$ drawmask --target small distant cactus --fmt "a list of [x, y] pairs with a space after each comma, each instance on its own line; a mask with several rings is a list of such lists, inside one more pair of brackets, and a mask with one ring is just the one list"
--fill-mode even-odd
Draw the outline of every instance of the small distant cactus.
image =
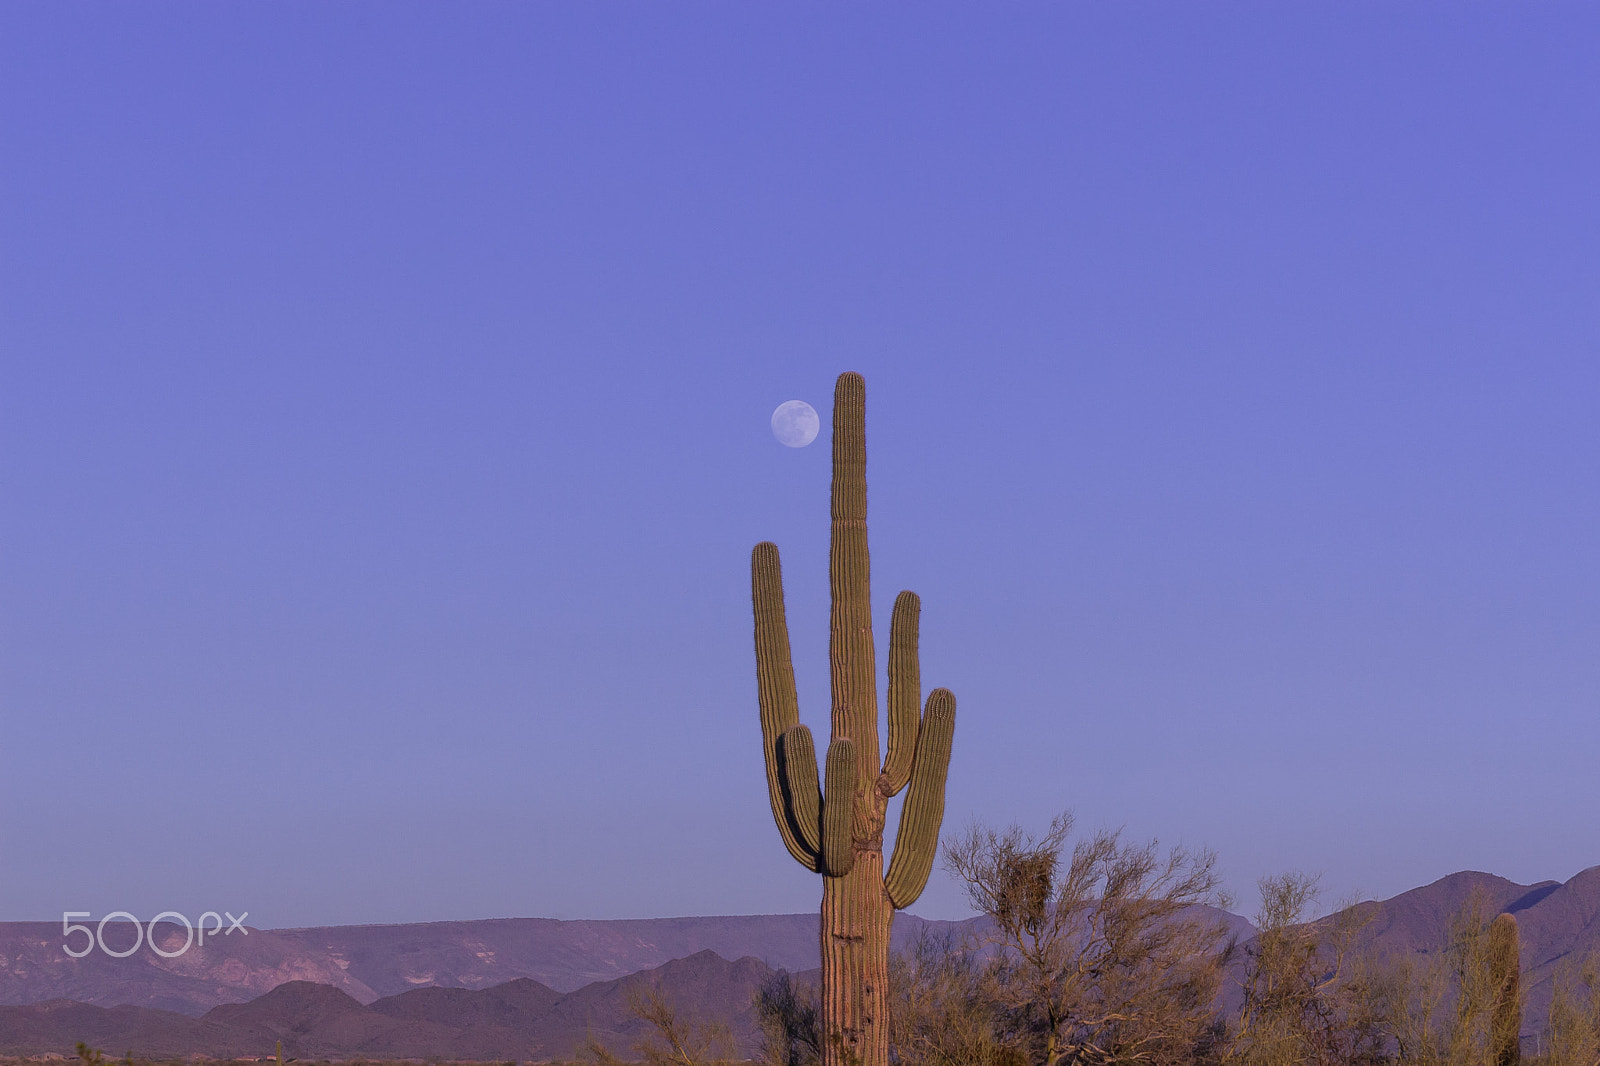
[[1489, 926], [1488, 947], [1493, 999], [1490, 1029], [1491, 1053], [1494, 1066], [1520, 1066], [1520, 1036], [1522, 1020], [1522, 1000], [1520, 988], [1520, 949], [1518, 927], [1513, 915], [1502, 912]]
[[[888, 676], [888, 748], [880, 767], [874, 642], [872, 637], [866, 519], [864, 382], [859, 374], [845, 373], [837, 380], [834, 409], [830, 561], [830, 616], [831, 734], [819, 790], [817, 757], [810, 729], [799, 723], [778, 551], [772, 543], [757, 544], [752, 554], [752, 585], [761, 728], [771, 807], [784, 845], [804, 868], [823, 874], [821, 925], [823, 1066], [888, 1066], [887, 992], [889, 931], [895, 909], [907, 907], [923, 892], [936, 856], [956, 705], [948, 689], [935, 689], [920, 710], [920, 671], [917, 649], [920, 601], [913, 592], [900, 592], [892, 612]], [[883, 837], [888, 799], [909, 785], [890, 863], [884, 873]]]

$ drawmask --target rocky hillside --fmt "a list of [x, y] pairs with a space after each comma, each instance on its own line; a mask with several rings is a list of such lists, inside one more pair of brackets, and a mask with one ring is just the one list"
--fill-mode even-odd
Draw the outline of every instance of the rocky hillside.
[[220, 1005], [198, 1017], [131, 1005], [108, 1008], [62, 1000], [0, 1008], [0, 1055], [69, 1054], [79, 1040], [118, 1056], [130, 1050], [139, 1057], [256, 1057], [272, 1054], [280, 1041], [286, 1057], [311, 1058], [462, 1059], [488, 1061], [564, 1058], [574, 1056], [591, 1036], [627, 1058], [649, 1028], [631, 1012], [629, 990], [658, 988], [683, 1018], [717, 1019], [729, 1024], [741, 1052], [753, 1055], [759, 1038], [751, 1007], [756, 989], [772, 971], [754, 957], [730, 963], [709, 950], [619, 979], [594, 983], [565, 995], [526, 977], [481, 990], [419, 988], [364, 1005], [337, 987], [305, 981], [290, 981], [249, 1002]]

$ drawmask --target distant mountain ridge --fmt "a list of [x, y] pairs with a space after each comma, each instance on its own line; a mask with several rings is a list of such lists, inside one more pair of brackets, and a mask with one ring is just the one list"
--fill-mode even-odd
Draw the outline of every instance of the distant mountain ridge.
[[752, 1005], [757, 988], [774, 971], [750, 956], [731, 963], [708, 950], [665, 965], [563, 994], [525, 977], [482, 990], [419, 988], [364, 1005], [340, 989], [307, 981], [290, 981], [249, 1002], [222, 1004], [196, 1018], [168, 1011], [131, 1006], [103, 1007], [61, 1000], [22, 1006], [0, 1006], [0, 1054], [14, 1056], [70, 1052], [79, 1040], [116, 1055], [128, 1050], [143, 1058], [271, 1056], [280, 1041], [287, 1058], [394, 1058], [494, 1061], [571, 1058], [593, 1037], [626, 1058], [649, 1028], [629, 1010], [629, 987], [656, 987], [687, 1018], [714, 1019], [728, 1023], [742, 1054], [754, 1054], [759, 1036]]
[[[419, 987], [485, 988], [528, 977], [558, 992], [570, 992], [594, 982], [615, 979], [709, 950], [725, 958], [754, 957], [769, 967], [797, 972], [818, 966], [819, 918], [814, 914], [571, 921], [531, 918], [251, 931], [208, 939], [205, 945], [168, 960], [145, 947], [122, 960], [94, 951], [80, 960], [65, 956], [60, 924], [37, 922], [0, 923], [0, 1005], [22, 1005], [62, 998], [99, 1006], [135, 1005], [197, 1016], [220, 1004], [249, 1001], [288, 981], [305, 981], [332, 986], [364, 1004]], [[937, 922], [902, 913], [894, 924], [894, 944], [901, 947], [923, 932], [965, 927], [968, 923]], [[182, 926], [161, 926], [156, 932], [169, 952], [183, 943]]]
[[[576, 922], [533, 918], [261, 931], [221, 938], [170, 960], [144, 949], [123, 960], [96, 952], [77, 960], [63, 954], [60, 927], [49, 923], [0, 923], [0, 1054], [69, 1051], [76, 1040], [152, 1056], [261, 1054], [279, 1040], [310, 1055], [507, 1059], [560, 1057], [591, 1030], [625, 1050], [640, 1038], [643, 1026], [626, 1011], [626, 982], [648, 980], [695, 1013], [731, 1022], [742, 1043], [754, 1040], [752, 992], [772, 970], [811, 971], [818, 963], [818, 918], [807, 914]], [[1484, 872], [1460, 872], [1381, 902], [1360, 903], [1362, 945], [1381, 955], [1430, 955], [1442, 949], [1453, 917], [1475, 889], [1482, 889], [1492, 913], [1507, 911], [1518, 917], [1526, 991], [1525, 1034], [1536, 1033], [1548, 1009], [1554, 974], [1600, 951], [1600, 866], [1565, 881], [1522, 885]], [[981, 919], [940, 923], [900, 914], [893, 929], [897, 951], [923, 935], [981, 933]], [[1246, 943], [1255, 929], [1237, 915], [1224, 915], [1234, 937]], [[168, 950], [182, 942], [182, 929], [165, 927], [156, 934]]]

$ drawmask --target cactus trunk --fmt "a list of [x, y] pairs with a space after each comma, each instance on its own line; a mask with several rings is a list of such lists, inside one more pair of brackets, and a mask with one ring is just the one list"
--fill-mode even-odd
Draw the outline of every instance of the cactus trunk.
[[1494, 1066], [1517, 1066], [1520, 1062], [1520, 1035], [1522, 1020], [1522, 998], [1520, 988], [1520, 949], [1518, 927], [1513, 915], [1503, 912], [1489, 926], [1489, 953], [1493, 995], [1491, 1023], [1491, 1050]]
[[[920, 670], [916, 652], [920, 604], [914, 593], [900, 593], [891, 622], [888, 753], [881, 765], [866, 519], [864, 384], [859, 375], [846, 373], [837, 382], [834, 407], [830, 561], [830, 626], [831, 734], [820, 790], [815, 747], [807, 727], [799, 725], [777, 548], [768, 542], [756, 546], [752, 556], [752, 588], [761, 725], [771, 807], [784, 845], [805, 868], [823, 874], [821, 929], [823, 1066], [888, 1066], [887, 986], [889, 936], [894, 911], [915, 901], [925, 885], [936, 853], [954, 721], [954, 698], [946, 689], [935, 689], [920, 715]], [[909, 785], [892, 859], [886, 876], [882, 846], [888, 799]]]
[[825, 1066], [888, 1063], [887, 989], [888, 949], [893, 910], [882, 887], [882, 851], [858, 852], [852, 872], [843, 877], [825, 877], [821, 910], [821, 948], [823, 1059]]

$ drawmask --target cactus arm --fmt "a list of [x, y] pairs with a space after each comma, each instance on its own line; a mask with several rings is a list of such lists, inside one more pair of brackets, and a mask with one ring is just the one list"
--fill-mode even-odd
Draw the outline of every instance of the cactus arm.
[[781, 735], [778, 746], [781, 759], [782, 781], [786, 810], [802, 845], [814, 861], [822, 851], [820, 822], [822, 802], [818, 784], [817, 763], [811, 731], [805, 725], [794, 725]]
[[[829, 561], [829, 662], [831, 743], [827, 745], [820, 791], [817, 786], [818, 742], [799, 721], [777, 548], [769, 543], [757, 545], [752, 557], [752, 589], [763, 745], [771, 807], [786, 847], [805, 868], [824, 873], [819, 930], [820, 961], [819, 1036], [821, 1066], [890, 1066], [889, 939], [894, 910], [912, 904], [925, 888], [937, 850], [954, 723], [955, 700], [946, 689], [935, 690], [919, 713], [921, 682], [917, 647], [920, 601], [909, 591], [897, 597], [891, 623], [886, 753], [881, 751], [870, 592], [865, 469], [865, 386], [859, 373], [839, 376], [834, 395]], [[891, 865], [884, 874], [884, 820], [891, 797], [906, 789]]]
[[909, 789], [904, 804], [889, 869], [884, 879], [886, 892], [895, 909], [907, 908], [919, 897], [926, 885], [936, 853], [944, 806], [946, 778], [953, 739], [955, 699], [948, 689], [938, 688], [930, 694], [922, 723]]
[[864, 379], [857, 373], [841, 374], [836, 384], [833, 425], [833, 468], [831, 488], [830, 581], [830, 664], [832, 737], [850, 739], [855, 743], [858, 759], [858, 791], [863, 793], [875, 783], [879, 766], [876, 677], [870, 599], [867, 517]]
[[896, 599], [892, 615], [888, 675], [888, 749], [882, 773], [877, 780], [877, 789], [885, 798], [897, 795], [910, 779], [920, 723], [919, 707], [921, 700], [918, 648], [918, 628], [920, 601], [915, 593], [903, 590]]
[[817, 852], [806, 848], [785, 798], [778, 747], [781, 736], [798, 723], [798, 709], [784, 605], [779, 553], [774, 543], [762, 542], [752, 552], [752, 591], [761, 729], [770, 804], [781, 838], [792, 856], [812, 872], [819, 869]]
[[849, 738], [841, 738], [830, 743], [826, 759], [822, 821], [823, 843], [823, 868], [827, 876], [842, 877], [849, 873], [854, 863], [854, 849], [852, 845], [852, 832], [855, 786], [858, 779], [858, 755], [854, 743]]

